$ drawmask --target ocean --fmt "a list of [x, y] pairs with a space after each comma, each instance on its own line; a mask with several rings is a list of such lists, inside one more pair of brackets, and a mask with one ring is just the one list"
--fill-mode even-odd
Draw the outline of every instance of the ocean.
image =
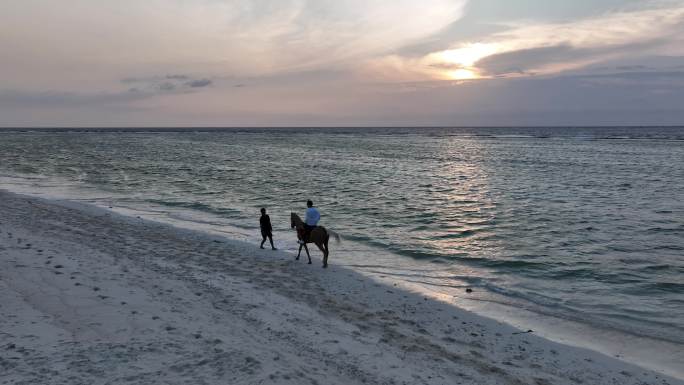
[[0, 187], [11, 191], [74, 199], [182, 225], [206, 229], [257, 244], [260, 240], [258, 228], [259, 208], [266, 206], [273, 222], [276, 243], [280, 248], [296, 250], [289, 220], [291, 210], [303, 215], [306, 199], [312, 199], [323, 215], [321, 223], [342, 235], [342, 245], [331, 244], [330, 263], [346, 266], [381, 279], [399, 281], [437, 297], [484, 314], [507, 318], [521, 327], [542, 328], [561, 339], [584, 341], [584, 345], [606, 345], [615, 356], [626, 343], [645, 347], [643, 352], [660, 351], [680, 361], [684, 355], [684, 127], [592, 128], [332, 128], [106, 129], [0, 130]]

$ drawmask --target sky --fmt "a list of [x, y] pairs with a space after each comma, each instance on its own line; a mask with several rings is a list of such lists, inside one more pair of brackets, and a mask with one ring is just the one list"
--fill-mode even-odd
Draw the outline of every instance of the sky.
[[684, 0], [249, 0], [0, 0], [0, 127], [259, 126], [574, 126], [597, 125], [684, 125]]

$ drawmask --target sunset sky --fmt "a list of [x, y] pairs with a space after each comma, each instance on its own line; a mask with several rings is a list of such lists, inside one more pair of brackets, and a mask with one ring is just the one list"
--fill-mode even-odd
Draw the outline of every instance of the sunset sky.
[[1, 0], [0, 5], [0, 126], [267, 126], [488, 125], [684, 125], [684, 1], [593, 0], [349, 0], [345, 1], [317, 0]]

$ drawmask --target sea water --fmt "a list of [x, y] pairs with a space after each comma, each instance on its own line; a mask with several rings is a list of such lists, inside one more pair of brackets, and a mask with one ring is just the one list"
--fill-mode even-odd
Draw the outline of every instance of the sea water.
[[271, 215], [278, 247], [295, 249], [288, 213], [295, 211], [303, 215], [306, 200], [311, 198], [322, 213], [322, 224], [343, 235], [342, 245], [332, 244], [330, 262], [383, 278], [408, 283], [477, 311], [502, 311], [523, 325], [536, 319], [562, 320], [564, 327], [595, 341], [603, 336], [666, 352], [674, 366], [684, 357], [684, 128], [342, 128], [214, 129], [125, 129], [6, 130], [0, 133], [0, 187], [19, 192], [60, 193], [68, 197], [222, 231], [232, 237], [259, 242], [258, 209], [265, 206]]

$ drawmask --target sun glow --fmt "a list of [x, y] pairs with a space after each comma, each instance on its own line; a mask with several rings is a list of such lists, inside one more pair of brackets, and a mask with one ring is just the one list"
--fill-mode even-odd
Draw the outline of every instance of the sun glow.
[[466, 80], [475, 79], [479, 78], [478, 74], [474, 71], [469, 69], [458, 69], [456, 70], [448, 71], [447, 73], [447, 77], [452, 80]]
[[440, 76], [452, 80], [466, 80], [482, 78], [479, 71], [476, 67], [478, 61], [488, 56], [495, 54], [501, 49], [497, 44], [489, 43], [469, 43], [463, 45], [459, 48], [435, 52], [426, 57], [428, 63], [432, 67], [440, 69]]
[[498, 45], [485, 43], [471, 43], [465, 45], [460, 48], [438, 52], [434, 54], [438, 60], [439, 59], [443, 62], [467, 67], [471, 67], [480, 60], [485, 57], [495, 54], [499, 49]]

